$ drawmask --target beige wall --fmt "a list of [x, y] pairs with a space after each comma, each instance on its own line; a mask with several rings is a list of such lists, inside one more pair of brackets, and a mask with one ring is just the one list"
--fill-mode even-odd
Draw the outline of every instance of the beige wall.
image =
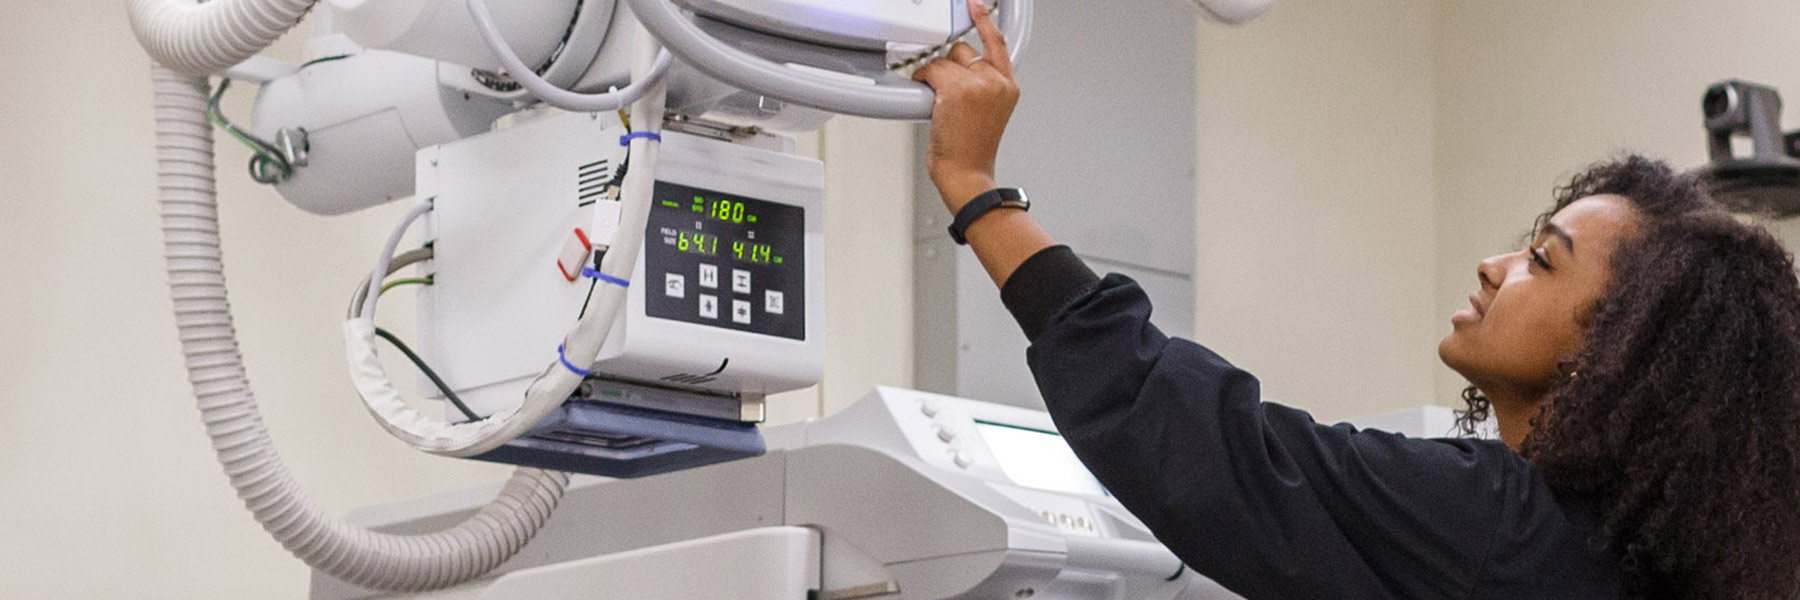
[[[1685, 169], [1706, 161], [1699, 105], [1705, 87], [1732, 76], [1774, 85], [1787, 93], [1790, 115], [1800, 102], [1800, 3], [1784, 0], [1679, 1], [1607, 0], [1576, 2], [1440, 2], [1436, 8], [1433, 42], [1437, 96], [1436, 173], [1438, 251], [1434, 335], [1448, 333], [1448, 315], [1466, 304], [1465, 296], [1475, 289], [1474, 264], [1484, 256], [1513, 249], [1535, 214], [1549, 205], [1551, 188], [1589, 163], [1628, 149], [1663, 158]], [[1465, 384], [1452, 371], [1438, 367], [1437, 397], [1448, 400]]]
[[[15, 598], [208, 598], [301, 597], [308, 575], [250, 519], [220, 473], [199, 422], [179, 358], [162, 267], [154, 194], [148, 61], [132, 39], [119, 2], [13, 5], [0, 23], [0, 79], [22, 83], [0, 94], [0, 261], [7, 280], [0, 293], [0, 492], [0, 591]], [[505, 472], [500, 467], [434, 458], [403, 448], [373, 426], [345, 379], [336, 327], [349, 290], [402, 207], [387, 206], [356, 218], [326, 219], [305, 215], [243, 177], [244, 151], [222, 144], [225, 249], [249, 371], [278, 444], [300, 480], [331, 510], [497, 479]], [[243, 116], [248, 95], [232, 97], [227, 110]], [[405, 324], [409, 310], [399, 301], [388, 323]]]
[[1424, 0], [1287, 0], [1241, 30], [1203, 23], [1198, 39], [1198, 178], [1196, 296], [1196, 338], [1261, 379], [1266, 397], [1311, 410], [1322, 420], [1334, 420], [1430, 403], [1435, 340], [1431, 324], [1434, 256], [1432, 169], [1431, 3]]
[[[303, 598], [309, 572], [270, 539], [240, 505], [212, 457], [184, 378], [166, 296], [155, 202], [148, 61], [129, 33], [121, 1], [12, 5], [0, 25], [0, 113], [0, 308], [0, 529], [0, 598]], [[225, 249], [240, 335], [253, 383], [278, 446], [306, 489], [332, 511], [502, 479], [507, 467], [433, 457], [408, 449], [382, 432], [362, 409], [344, 374], [339, 322], [348, 293], [404, 207], [403, 202], [340, 218], [304, 214], [243, 176], [246, 151], [230, 142], [218, 144]], [[847, 404], [876, 383], [910, 384], [910, 138], [904, 126], [843, 118], [801, 141], [802, 151], [828, 160], [827, 344], [831, 354], [822, 386], [772, 399], [771, 420], [785, 422], [818, 415], [821, 407]], [[410, 338], [411, 303], [384, 303], [383, 323]], [[245, 85], [226, 99], [226, 113], [247, 117], [253, 88]], [[298, 40], [290, 38], [273, 53], [294, 57]], [[389, 357], [389, 372], [410, 373], [410, 367]]]

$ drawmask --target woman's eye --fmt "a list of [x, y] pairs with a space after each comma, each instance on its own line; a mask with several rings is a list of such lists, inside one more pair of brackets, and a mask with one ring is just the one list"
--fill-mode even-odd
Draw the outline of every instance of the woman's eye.
[[1543, 247], [1536, 247], [1529, 250], [1532, 262], [1541, 267], [1547, 270], [1553, 270], [1546, 257], [1546, 253]]

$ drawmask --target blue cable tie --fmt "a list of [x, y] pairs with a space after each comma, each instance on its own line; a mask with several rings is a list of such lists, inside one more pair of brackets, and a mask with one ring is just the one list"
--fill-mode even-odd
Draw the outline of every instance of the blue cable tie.
[[628, 146], [631, 140], [641, 138], [657, 142], [663, 141], [659, 133], [647, 131], [637, 131], [628, 133], [620, 137], [620, 146]]
[[570, 371], [582, 377], [586, 377], [592, 374], [591, 370], [579, 368], [568, 359], [563, 345], [559, 345], [558, 350], [560, 363]]
[[605, 282], [614, 284], [624, 288], [629, 288], [630, 282], [627, 280], [612, 276], [604, 273], [591, 267], [584, 267], [582, 272], [584, 276], [600, 280]]

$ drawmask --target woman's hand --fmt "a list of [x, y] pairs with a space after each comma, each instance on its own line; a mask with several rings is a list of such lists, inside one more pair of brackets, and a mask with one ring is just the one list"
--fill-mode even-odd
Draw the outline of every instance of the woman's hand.
[[957, 42], [946, 56], [935, 60], [915, 72], [912, 77], [929, 85], [936, 93], [926, 167], [948, 209], [953, 213], [974, 197], [995, 187], [995, 160], [1003, 132], [1019, 97], [1019, 88], [1014, 78], [1006, 41], [992, 20], [989, 10], [981, 0], [968, 0], [970, 15], [987, 54], [979, 54], [966, 43]]

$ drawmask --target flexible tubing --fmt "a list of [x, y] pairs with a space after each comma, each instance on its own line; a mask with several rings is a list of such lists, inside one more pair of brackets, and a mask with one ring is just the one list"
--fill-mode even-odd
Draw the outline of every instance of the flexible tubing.
[[367, 588], [396, 591], [419, 591], [446, 587], [480, 576], [504, 562], [526, 544], [552, 514], [568, 482], [568, 474], [519, 468], [503, 487], [498, 497], [464, 522], [443, 531], [420, 535], [389, 535], [355, 525], [324, 510], [305, 493], [282, 462], [266, 430], [248, 382], [235, 337], [221, 259], [211, 129], [206, 114], [207, 79], [158, 66], [154, 71], [158, 180], [162, 228], [175, 318], [185, 363], [209, 437], [231, 483], [254, 516], [279, 543], [311, 567], [336, 578]]
[[567, 91], [544, 79], [522, 61], [502, 36], [484, 0], [467, 0], [466, 5], [483, 40], [500, 61], [508, 74], [527, 91], [550, 106], [574, 112], [597, 112], [618, 110], [644, 96], [652, 87], [661, 82], [672, 65], [673, 56], [665, 50], [658, 53], [655, 62], [648, 72], [633, 77], [633, 81], [625, 87], [614, 91], [595, 94], [585, 94]]
[[[361, 313], [343, 324], [348, 371], [361, 399], [380, 425], [393, 436], [421, 451], [448, 456], [469, 457], [491, 451], [529, 432], [565, 402], [586, 376], [564, 366], [564, 357], [570, 365], [593, 365], [604, 341], [626, 306], [626, 287], [609, 283], [592, 287], [587, 310], [563, 341], [562, 356], [547, 360], [547, 367], [528, 385], [522, 402], [477, 421], [452, 422], [420, 412], [406, 403], [385, 372], [376, 353], [373, 295], [379, 287], [372, 278]], [[652, 138], [637, 136], [630, 140], [630, 167], [623, 184], [620, 225], [598, 270], [618, 280], [628, 280], [634, 270], [649, 215], [659, 144]], [[634, 44], [633, 80], [647, 82], [648, 89], [631, 107], [631, 122], [639, 125], [638, 131], [659, 132], [663, 118], [665, 93], [664, 83], [646, 77], [666, 55], [653, 37], [639, 31]], [[411, 212], [393, 235], [398, 236], [414, 216]], [[382, 254], [387, 257], [397, 245], [396, 236]], [[381, 263], [376, 272], [385, 271], [385, 263]]]
[[[385, 270], [385, 276], [391, 276], [402, 269], [430, 259], [434, 257], [434, 249], [430, 247], [424, 247], [411, 250], [393, 257]], [[346, 312], [346, 319], [353, 319], [362, 313], [362, 307], [366, 299], [367, 290], [373, 278], [363, 280], [352, 296]]]
[[390, 265], [395, 259], [395, 254], [402, 238], [413, 223], [430, 211], [433, 205], [432, 200], [427, 197], [417, 200], [388, 238], [379, 257], [376, 268], [372, 271], [362, 306], [359, 315], [372, 322], [375, 316], [382, 283], [390, 270]]
[[195, 0], [127, 0], [127, 8], [131, 26], [140, 43], [157, 63], [187, 75], [206, 75], [231, 67], [258, 53], [298, 23], [317, 0], [216, 0], [202, 3]]

